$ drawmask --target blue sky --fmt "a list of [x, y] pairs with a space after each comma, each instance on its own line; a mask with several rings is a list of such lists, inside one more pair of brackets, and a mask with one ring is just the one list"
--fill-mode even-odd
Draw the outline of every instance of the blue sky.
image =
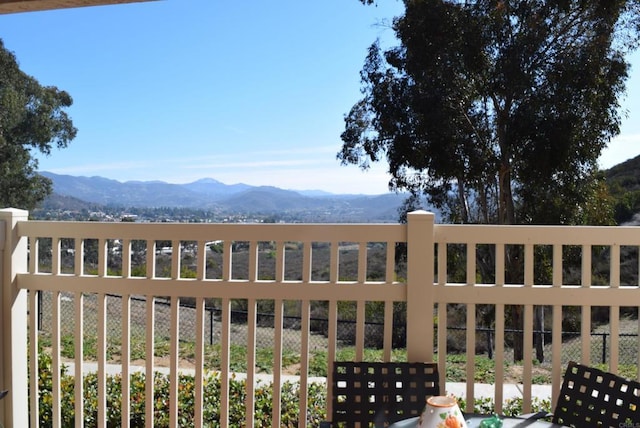
[[[22, 69], [43, 83], [69, 91], [75, 102], [69, 111], [79, 132], [69, 147], [40, 159], [40, 169], [60, 174], [106, 177], [117, 180], [161, 180], [173, 183], [185, 183], [208, 177], [230, 184], [271, 185], [287, 189], [376, 194], [387, 192], [386, 163], [381, 163], [365, 173], [355, 166], [341, 166], [337, 160], [344, 115], [361, 96], [359, 76], [368, 46], [379, 36], [387, 46], [392, 42], [392, 32], [379, 23], [402, 12], [401, 1], [380, 0], [376, 7], [362, 5], [358, 0], [248, 0], [166, 0], [155, 2], [7, 15], [0, 16], [0, 38], [17, 57]], [[640, 68], [640, 55], [636, 54], [624, 108], [629, 111], [620, 135], [600, 159], [604, 169], [640, 154]]]

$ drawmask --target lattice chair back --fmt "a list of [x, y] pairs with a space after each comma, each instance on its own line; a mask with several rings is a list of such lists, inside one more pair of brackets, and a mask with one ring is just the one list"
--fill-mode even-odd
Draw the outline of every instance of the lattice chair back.
[[368, 362], [333, 362], [333, 373], [332, 402], [333, 408], [332, 427], [368, 427], [372, 425], [376, 427], [383, 427], [402, 419], [419, 416], [424, 409], [427, 397], [439, 394], [439, 377], [437, 363], [412, 363], [400, 362], [390, 363]]
[[553, 413], [553, 423], [560, 424], [576, 428], [595, 427], [631, 427], [640, 422], [640, 383], [594, 368], [573, 362], [569, 362], [555, 409]]

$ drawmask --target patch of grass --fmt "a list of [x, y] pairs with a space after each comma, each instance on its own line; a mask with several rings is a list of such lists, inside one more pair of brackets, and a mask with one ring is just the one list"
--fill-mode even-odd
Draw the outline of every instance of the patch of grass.
[[[272, 348], [261, 348], [256, 351], [256, 365], [259, 371], [266, 373], [273, 373], [273, 365], [274, 357]], [[283, 350], [282, 359], [282, 366], [285, 367], [290, 365], [295, 364], [300, 362], [300, 355], [293, 352], [289, 350]]]
[[[629, 379], [637, 379], [638, 373], [638, 366], [629, 364], [620, 364], [618, 367], [618, 372], [619, 376]], [[609, 368], [607, 364], [594, 364], [594, 368], [595, 367], [603, 371], [609, 371]]]
[[475, 381], [482, 383], [495, 383], [495, 361], [486, 357], [482, 356], [475, 356]]
[[154, 355], [157, 357], [164, 357], [170, 355], [170, 340], [167, 338], [155, 338], [154, 345]]
[[130, 343], [130, 356], [131, 360], [144, 360], [146, 356], [146, 343], [143, 338], [137, 337], [135, 338], [131, 338]]
[[550, 384], [551, 382], [551, 373], [546, 373], [548, 374], [536, 374], [532, 376], [532, 383], [535, 384], [541, 384], [539, 385], [546, 384]]
[[[466, 354], [451, 354], [447, 356], [445, 377], [448, 382], [467, 382], [467, 363]], [[485, 356], [475, 355], [474, 381], [478, 383], [495, 383], [495, 361]], [[229, 358], [229, 370], [236, 372], [247, 372], [247, 346], [231, 344]], [[311, 351], [309, 363], [309, 376], [326, 377], [328, 365], [326, 349]], [[218, 343], [204, 346], [204, 366], [206, 370], [221, 370], [221, 345]], [[264, 347], [256, 349], [256, 367], [258, 372], [273, 374], [273, 349]], [[131, 337], [131, 360], [146, 360], [146, 343], [143, 337]], [[96, 361], [97, 349], [97, 338], [93, 335], [86, 335], [84, 339], [84, 359]], [[544, 365], [534, 361], [535, 371], [532, 376], [533, 384], [551, 384], [551, 373], [544, 370]], [[74, 335], [66, 334], [61, 337], [61, 355], [66, 358], [74, 358]], [[107, 360], [118, 361], [121, 351], [121, 343], [114, 337], [110, 337], [107, 346]], [[166, 338], [156, 338], [154, 345], [154, 352], [157, 357], [167, 357], [170, 352], [170, 340]], [[179, 357], [191, 361], [196, 359], [194, 342], [179, 342]], [[301, 358], [299, 352], [284, 349], [281, 363], [284, 368], [301, 363]], [[343, 347], [336, 350], [336, 360], [341, 361], [356, 361], [356, 347]], [[363, 361], [384, 361], [384, 352], [378, 349], [364, 349]], [[620, 365], [619, 370], [622, 377], [637, 378], [637, 367], [633, 365]], [[393, 349], [391, 357], [391, 361], [407, 361], [405, 349]], [[41, 348], [51, 347], [51, 337], [42, 334], [38, 341]], [[511, 368], [518, 368], [513, 363], [505, 361], [505, 374]], [[600, 369], [607, 370], [606, 365], [601, 365]], [[437, 362], [437, 354], [434, 358]]]
[[66, 334], [61, 336], [61, 350], [60, 352], [62, 357], [69, 358], [74, 358], [75, 352], [75, 339], [73, 335], [69, 334]]
[[[356, 351], [354, 347], [346, 347], [338, 350], [336, 354], [336, 360], [341, 361], [356, 361]], [[384, 361], [384, 356], [383, 351], [379, 349], [373, 349], [368, 348], [364, 349], [363, 358], [364, 361]], [[392, 351], [391, 361], [406, 361], [406, 352], [404, 349], [400, 350], [397, 349]]]
[[[325, 377], [327, 376], [328, 360], [327, 351], [315, 351], [310, 355], [309, 370], [309, 376]], [[355, 361], [355, 348], [351, 347], [339, 349], [336, 354], [336, 361]], [[364, 361], [384, 361], [384, 355], [382, 350], [374, 349], [365, 349], [364, 354]], [[394, 349], [391, 356], [391, 360], [400, 362], [407, 361], [405, 349]]]
[[179, 357], [182, 358], [190, 360], [195, 360], [196, 355], [195, 348], [195, 343], [193, 342], [180, 342], [179, 345]]
[[317, 351], [311, 354], [309, 364], [309, 372], [310, 376], [326, 377], [327, 373], [327, 351]]
[[[232, 344], [230, 345], [229, 364], [229, 370], [236, 372], [245, 372], [247, 367], [246, 360], [246, 347]], [[221, 352], [221, 344], [214, 344], [205, 346], [204, 359], [204, 365], [207, 370], [220, 370], [222, 365]]]

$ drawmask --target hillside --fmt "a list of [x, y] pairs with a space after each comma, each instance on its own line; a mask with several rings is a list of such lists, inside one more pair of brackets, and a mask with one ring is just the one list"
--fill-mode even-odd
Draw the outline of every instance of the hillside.
[[609, 191], [615, 200], [615, 219], [618, 224], [638, 224], [640, 219], [636, 218], [640, 212], [640, 155], [617, 165], [604, 172]]

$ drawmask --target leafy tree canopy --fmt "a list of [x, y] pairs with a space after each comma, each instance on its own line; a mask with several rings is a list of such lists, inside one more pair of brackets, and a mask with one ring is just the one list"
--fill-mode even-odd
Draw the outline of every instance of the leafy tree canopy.
[[21, 71], [14, 54], [6, 49], [0, 39], [0, 206], [27, 209], [32, 209], [52, 191], [52, 181], [37, 174], [37, 160], [32, 156], [34, 150], [49, 155], [52, 147], [63, 148], [76, 136], [76, 130], [63, 108], [72, 106], [72, 99], [69, 94], [54, 87], [41, 86], [34, 78]]
[[[489, 0], [467, 1], [405, 0], [405, 13], [391, 23], [400, 45], [384, 51], [376, 41], [370, 48], [361, 72], [363, 97], [346, 116], [342, 150], [337, 155], [344, 164], [355, 164], [367, 169], [371, 162], [387, 159], [392, 190], [408, 190], [415, 196], [426, 195], [430, 203], [444, 212], [450, 221], [509, 224], [569, 224], [585, 222], [607, 222], [611, 219], [588, 205], [602, 203], [602, 183], [597, 173], [597, 158], [620, 127], [619, 99], [624, 92], [629, 66], [625, 55], [637, 45], [638, 0], [527, 1]], [[369, 5], [374, 0], [360, 0]], [[589, 215], [597, 211], [598, 219]]]

